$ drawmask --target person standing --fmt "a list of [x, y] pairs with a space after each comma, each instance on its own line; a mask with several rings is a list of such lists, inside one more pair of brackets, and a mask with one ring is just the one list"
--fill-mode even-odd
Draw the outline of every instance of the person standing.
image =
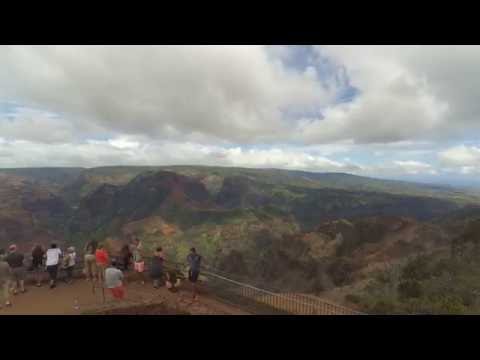
[[142, 251], [143, 253], [143, 248], [141, 243], [139, 239], [135, 239], [134, 244], [133, 254], [134, 266], [134, 271], [137, 273], [141, 280], [141, 284], [144, 285], [145, 283], [145, 275], [144, 277], [145, 264], [143, 258]]
[[66, 282], [70, 284], [72, 283], [73, 279], [73, 274], [74, 268], [76, 264], [76, 255], [75, 248], [72, 246], [67, 249], [67, 253], [65, 258], [65, 262]]
[[5, 250], [0, 248], [0, 296], [1, 298], [0, 307], [2, 310], [4, 303], [6, 307], [11, 306], [10, 297], [10, 287], [11, 269], [9, 265], [5, 259]]
[[197, 254], [196, 250], [193, 246], [190, 250], [190, 254], [187, 257], [187, 262], [189, 267], [188, 274], [189, 281], [192, 283], [193, 289], [193, 296], [194, 300], [198, 298], [197, 293], [197, 288], [196, 283], [197, 283], [200, 272], [200, 268], [201, 262], [202, 257], [198, 254]]
[[39, 287], [41, 286], [42, 273], [45, 254], [45, 252], [43, 248], [40, 244], [37, 244], [32, 250], [32, 271], [34, 272], [36, 280], [36, 286]]
[[96, 263], [97, 268], [98, 272], [98, 277], [99, 281], [103, 282], [105, 279], [105, 271], [109, 262], [109, 258], [108, 254], [103, 245], [104, 244], [99, 244], [97, 249], [95, 253]]
[[50, 278], [50, 289], [56, 288], [56, 283], [57, 279], [59, 263], [63, 252], [59, 249], [55, 243], [53, 243], [46, 253], [46, 268]]
[[154, 253], [154, 255], [152, 259], [150, 271], [150, 276], [153, 280], [153, 288], [158, 289], [160, 285], [160, 282], [163, 276], [163, 264], [165, 260], [165, 258], [163, 252], [162, 247], [157, 247]]
[[123, 284], [123, 280], [124, 276], [121, 270], [117, 268], [117, 263], [114, 259], [109, 266], [105, 269], [105, 287], [110, 290], [113, 297], [120, 300], [124, 298], [125, 294], [125, 289]]
[[94, 280], [96, 277], [97, 270], [96, 263], [96, 258], [95, 254], [97, 249], [97, 242], [93, 240], [86, 244], [84, 251], [85, 251], [84, 262], [84, 267], [85, 265], [84, 271], [87, 281]]
[[123, 270], [126, 271], [128, 270], [132, 256], [129, 245], [127, 244], [121, 248], [121, 255], [123, 266]]
[[9, 253], [5, 259], [11, 268], [12, 276], [11, 280], [13, 281], [14, 286], [13, 290], [13, 294], [16, 295], [19, 287], [22, 294], [26, 292], [24, 285], [25, 275], [24, 259], [24, 255], [17, 251], [17, 246], [12, 244], [9, 248]]

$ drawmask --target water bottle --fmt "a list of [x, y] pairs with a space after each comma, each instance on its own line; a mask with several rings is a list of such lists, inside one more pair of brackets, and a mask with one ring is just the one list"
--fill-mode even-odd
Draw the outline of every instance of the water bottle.
[[75, 299], [74, 302], [74, 308], [75, 310], [79, 310], [80, 308], [78, 301], [78, 299]]

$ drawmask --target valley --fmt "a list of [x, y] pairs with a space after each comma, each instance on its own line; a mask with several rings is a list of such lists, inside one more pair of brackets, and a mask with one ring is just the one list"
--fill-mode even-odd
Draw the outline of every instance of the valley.
[[[134, 236], [140, 238], [149, 252], [161, 244], [170, 260], [183, 262], [190, 247], [195, 246], [204, 258], [205, 266], [227, 274], [232, 278], [279, 292], [308, 294], [334, 300], [362, 311], [373, 313], [390, 313], [476, 311], [477, 306], [469, 292], [480, 268], [476, 256], [480, 231], [480, 199], [476, 194], [454, 188], [394, 181], [380, 180], [345, 174], [327, 173], [323, 174], [272, 169], [256, 169], [187, 166], [137, 167], [0, 169], [0, 247], [16, 243], [22, 251], [29, 251], [34, 243], [48, 244], [54, 241], [63, 246], [74, 245], [80, 250], [89, 238], [103, 241], [113, 254]], [[438, 289], [453, 289], [455, 297], [442, 299]]]

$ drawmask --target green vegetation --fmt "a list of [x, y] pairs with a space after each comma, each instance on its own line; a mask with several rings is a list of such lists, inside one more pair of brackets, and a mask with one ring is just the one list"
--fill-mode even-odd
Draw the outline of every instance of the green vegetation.
[[361, 305], [363, 310], [370, 313], [390, 314], [476, 314], [480, 313], [479, 285], [480, 273], [480, 259], [471, 257], [463, 258], [443, 258], [436, 255], [429, 255], [416, 257], [403, 266], [394, 271], [385, 272], [377, 275], [361, 294], [353, 294], [355, 302]]
[[[364, 280], [370, 283], [360, 291], [353, 290], [345, 299], [369, 313], [474, 313], [480, 311], [476, 291], [480, 273], [480, 212], [477, 208], [461, 206], [468, 202], [478, 202], [478, 198], [449, 188], [367, 178], [344, 174], [320, 174], [297, 171], [190, 166], [170, 166], [166, 167], [111, 167], [84, 169], [5, 171], [13, 180], [1, 183], [0, 241], [28, 241], [40, 235], [46, 240], [61, 239], [80, 248], [89, 239], [124, 241], [132, 234], [141, 238], [148, 253], [161, 244], [170, 260], [183, 262], [191, 246], [195, 246], [203, 256], [206, 264], [237, 278], [259, 286], [295, 292], [319, 293], [342, 287], [357, 289], [356, 285]], [[16, 176], [28, 177], [36, 182], [20, 182]]]

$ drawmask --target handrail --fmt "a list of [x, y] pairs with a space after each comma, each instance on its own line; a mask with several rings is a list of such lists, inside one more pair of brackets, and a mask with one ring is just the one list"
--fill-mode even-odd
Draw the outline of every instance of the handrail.
[[[228, 276], [220, 275], [221, 271], [207, 267], [202, 266], [201, 274], [206, 278], [205, 285], [207, 289], [211, 290], [212, 295], [224, 301], [228, 298], [228, 302], [234, 302], [241, 306], [239, 303], [241, 299], [249, 301], [249, 309], [256, 313], [260, 313], [278, 312], [303, 315], [304, 314], [354, 315], [365, 315], [364, 313], [318, 298], [309, 298], [304, 295], [298, 294], [286, 294], [277, 292], [272, 290], [264, 289], [233, 279]], [[179, 271], [184, 271], [187, 267], [186, 263], [164, 260], [165, 267]], [[84, 259], [82, 258], [76, 261], [75, 270], [83, 269], [84, 265]], [[149, 261], [153, 258], [149, 256], [143, 256], [146, 263], [146, 270], [149, 266]], [[215, 287], [215, 282], [221, 282], [220, 287]], [[255, 304], [264, 306], [259, 310]]]
[[[258, 301], [259, 294], [273, 297], [277, 300], [272, 301], [277, 308], [279, 304], [275, 302], [283, 302], [286, 308], [292, 308], [296, 307], [291, 305], [299, 305], [301, 309], [305, 310], [306, 308], [310, 309], [312, 313], [319, 312], [323, 312], [322, 308], [328, 307], [331, 314], [340, 314], [361, 315], [364, 313], [318, 298], [305, 300], [307, 299], [303, 296], [286, 294], [279, 293], [271, 290], [264, 289], [232, 279], [228, 277], [218, 274], [219, 271], [211, 269], [214, 271], [206, 270], [202, 270], [201, 274], [232, 284], [241, 289], [246, 289], [251, 290], [250, 293], [255, 292], [257, 296], [255, 300]], [[172, 261], [165, 260], [166, 264], [171, 264], [178, 269], [187, 268], [186, 264]], [[148, 256], [144, 259], [150, 259]], [[248, 294], [250, 298], [252, 294]], [[292, 304], [285, 304], [289, 302]], [[249, 291], [244, 292], [248, 293]]]

